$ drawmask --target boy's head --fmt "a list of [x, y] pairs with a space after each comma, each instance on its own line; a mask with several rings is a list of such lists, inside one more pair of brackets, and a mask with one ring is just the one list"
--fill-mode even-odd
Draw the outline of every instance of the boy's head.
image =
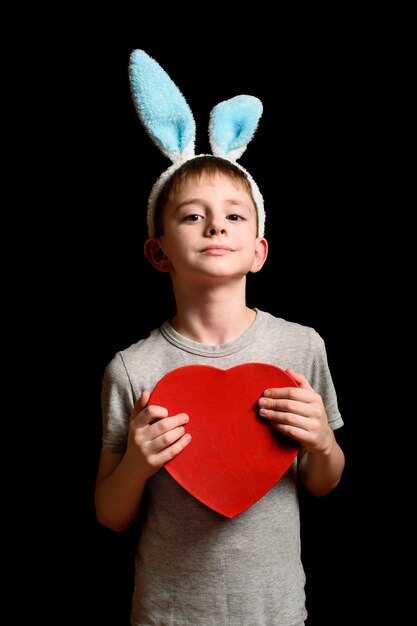
[[155, 214], [154, 234], [145, 241], [144, 248], [145, 257], [159, 272], [170, 272], [175, 290], [180, 289], [197, 277], [199, 286], [204, 287], [206, 279], [220, 281], [241, 279], [249, 273], [259, 272], [267, 257], [268, 246], [265, 238], [258, 235], [258, 213], [252, 192], [252, 188], [245, 174], [236, 165], [225, 159], [209, 155], [201, 155], [187, 161], [175, 170], [162, 188], [157, 200]]
[[[223, 176], [229, 179], [237, 186], [242, 188], [247, 192], [255, 207], [257, 206], [256, 202], [254, 198], [251, 185], [244, 171], [231, 161], [210, 155], [200, 155], [183, 163], [179, 168], [175, 170], [165, 183], [159, 193], [155, 200], [154, 207], [151, 218], [152, 220], [149, 226], [150, 236], [157, 238], [161, 237], [164, 233], [163, 216], [166, 205], [172, 200], [174, 196], [185, 183], [190, 180], [198, 180], [204, 177], [209, 179], [213, 179], [217, 176]], [[259, 219], [257, 216], [257, 231], [259, 231]]]
[[265, 212], [262, 196], [256, 183], [251, 176], [237, 161], [246, 149], [257, 127], [263, 108], [260, 99], [247, 95], [241, 95], [219, 103], [211, 110], [209, 126], [209, 140], [213, 155], [195, 155], [194, 147], [196, 132], [195, 123], [190, 107], [176, 85], [158, 63], [142, 50], [134, 50], [130, 56], [129, 73], [132, 96], [139, 118], [153, 141], [164, 154], [172, 161], [172, 165], [162, 173], [152, 188], [148, 201], [147, 220], [149, 238], [158, 237], [161, 228], [163, 208], [172, 190], [189, 176], [224, 174], [234, 180], [239, 181], [247, 188], [257, 212], [257, 237], [264, 237]]

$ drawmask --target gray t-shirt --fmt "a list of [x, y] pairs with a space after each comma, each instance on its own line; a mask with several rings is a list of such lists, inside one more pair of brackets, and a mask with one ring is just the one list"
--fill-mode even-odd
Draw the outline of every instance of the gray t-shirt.
[[[305, 605], [305, 575], [301, 559], [299, 507], [297, 483], [297, 460], [270, 491], [243, 513], [231, 519], [223, 517], [194, 498], [162, 468], [147, 483], [144, 517], [137, 549], [135, 583], [132, 604], [131, 622], [133, 626], [290, 626], [304, 621], [307, 616]], [[163, 376], [174, 369], [186, 365], [203, 364], [225, 369], [248, 362], [264, 362], [304, 374], [312, 386], [323, 398], [331, 428], [336, 429], [343, 425], [337, 404], [337, 399], [328, 366], [324, 342], [314, 329], [274, 317], [268, 313], [256, 310], [257, 316], [251, 327], [236, 340], [220, 345], [207, 345], [192, 341], [177, 333], [167, 321], [146, 338], [116, 354], [105, 370], [102, 392], [103, 418], [103, 450], [120, 453], [126, 450], [129, 417], [136, 401], [144, 389], [151, 391]]]

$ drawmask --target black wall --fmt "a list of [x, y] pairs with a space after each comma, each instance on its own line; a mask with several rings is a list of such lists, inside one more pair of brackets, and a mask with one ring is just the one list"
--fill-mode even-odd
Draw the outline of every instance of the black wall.
[[[104, 367], [116, 351], [136, 342], [172, 313], [173, 303], [166, 277], [155, 272], [142, 256], [146, 227], [145, 207], [150, 187], [169, 162], [153, 145], [136, 116], [130, 95], [127, 71], [129, 55], [134, 48], [143, 48], [160, 63], [179, 87], [193, 111], [197, 125], [197, 152], [209, 152], [207, 128], [210, 110], [216, 103], [244, 92], [261, 98], [265, 108], [257, 132], [239, 162], [250, 171], [264, 194], [267, 215], [266, 234], [271, 248], [265, 268], [248, 282], [248, 304], [315, 328], [324, 339], [345, 425], [338, 435], [346, 454], [346, 471], [339, 488], [325, 499], [315, 500], [302, 493], [303, 544], [310, 626], [351, 624], [356, 614], [372, 616], [379, 605], [367, 586], [375, 574], [375, 528], [370, 517], [379, 498], [367, 473], [373, 426], [379, 414], [367, 392], [375, 340], [376, 303], [380, 296], [374, 270], [382, 267], [370, 246], [373, 239], [373, 221], [370, 216], [369, 164], [374, 135], [373, 102], [365, 33], [356, 22], [310, 20], [310, 16], [282, 16], [271, 33], [266, 33], [265, 22], [221, 25], [207, 13], [186, 28], [178, 17], [163, 37], [158, 36], [158, 22], [122, 11], [71, 20], [70, 34], [60, 46], [64, 24], [54, 32], [54, 62], [43, 67], [51, 89], [48, 104], [52, 129], [51, 146], [52, 212], [39, 217], [53, 230], [47, 245], [38, 251], [41, 264], [38, 289], [48, 303], [41, 314], [48, 333], [48, 372], [54, 376], [55, 398], [48, 402], [47, 425], [53, 442], [47, 448], [42, 476], [48, 509], [43, 525], [47, 535], [40, 552], [48, 555], [48, 590], [38, 596], [43, 615], [61, 616], [59, 624], [81, 615], [74, 623], [127, 626], [137, 527], [119, 536], [97, 525], [92, 498], [101, 436], [100, 389]], [[164, 14], [166, 28], [174, 16]], [[60, 71], [60, 52], [65, 62]]]

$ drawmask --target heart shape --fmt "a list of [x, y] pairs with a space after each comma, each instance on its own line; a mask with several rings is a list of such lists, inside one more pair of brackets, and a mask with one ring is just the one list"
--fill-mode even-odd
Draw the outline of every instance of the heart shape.
[[274, 486], [289, 468], [300, 448], [297, 442], [274, 431], [268, 421], [259, 417], [257, 403], [265, 389], [276, 387], [298, 387], [297, 383], [282, 368], [264, 363], [247, 363], [224, 370], [205, 365], [193, 365], [177, 368], [161, 378], [152, 392], [149, 403], [167, 408], [170, 416], [186, 411], [190, 418], [185, 430], [193, 436], [190, 444], [179, 454], [166, 464], [165, 468], [176, 481], [194, 497], [207, 506], [226, 517], [232, 518], [249, 508]]

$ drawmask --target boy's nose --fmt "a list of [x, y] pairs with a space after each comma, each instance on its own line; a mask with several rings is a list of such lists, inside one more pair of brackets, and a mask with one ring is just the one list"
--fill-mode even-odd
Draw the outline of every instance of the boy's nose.
[[226, 232], [225, 223], [224, 217], [220, 215], [215, 215], [213, 214], [208, 220], [207, 226], [207, 230], [210, 236], [213, 236], [223, 234]]
[[224, 234], [225, 230], [224, 228], [220, 227], [211, 227], [209, 233], [210, 231], [210, 235], [215, 236], [213, 235], [220, 234]]

